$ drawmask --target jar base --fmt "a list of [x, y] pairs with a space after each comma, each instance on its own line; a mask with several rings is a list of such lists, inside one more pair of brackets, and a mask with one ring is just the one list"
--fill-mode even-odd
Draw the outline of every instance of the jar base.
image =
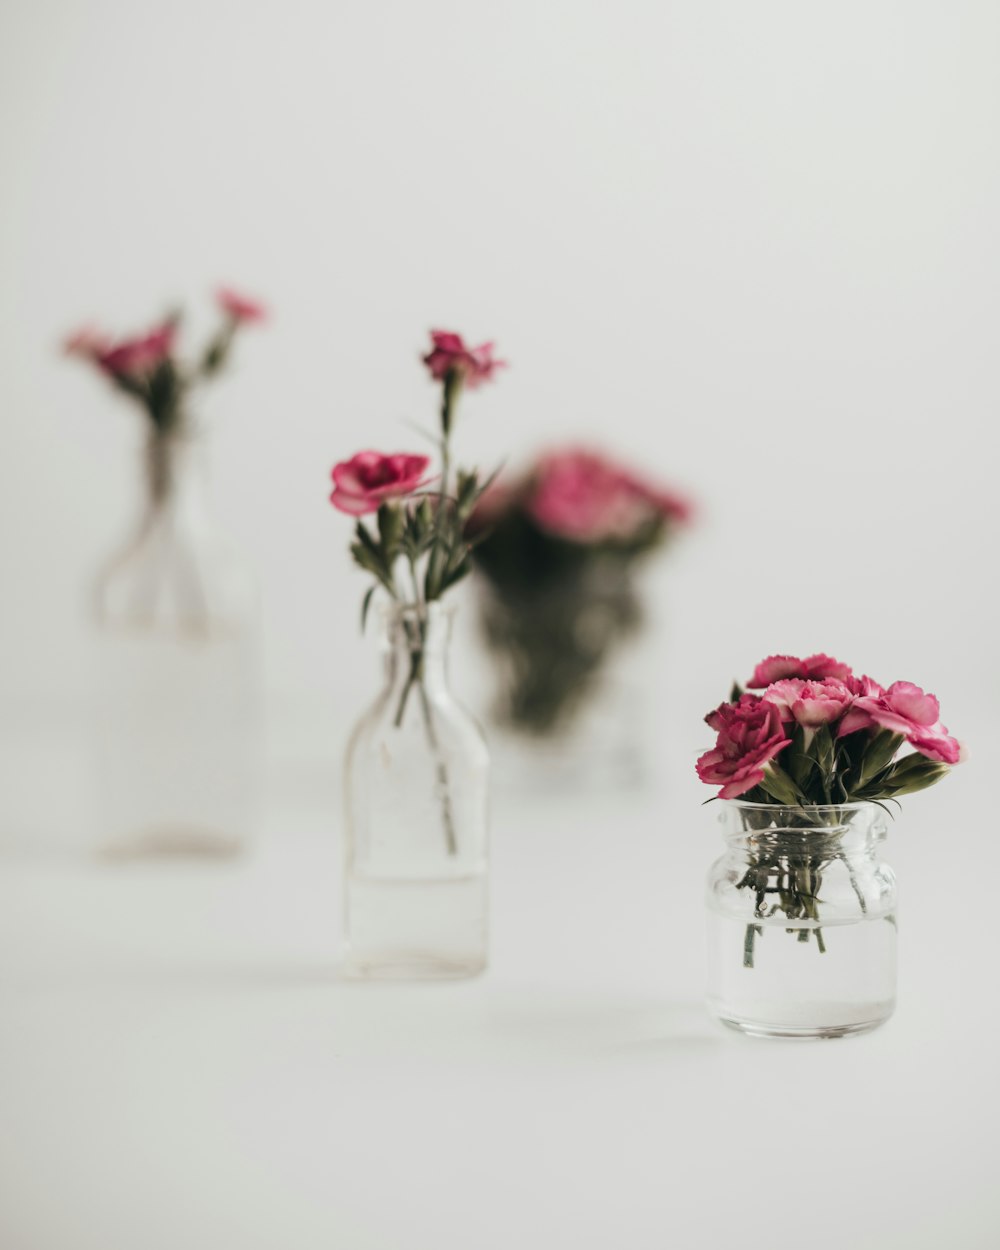
[[871, 1032], [885, 1023], [892, 1015], [891, 1007], [887, 1012], [865, 1019], [845, 1022], [808, 1025], [748, 1020], [727, 1016], [719, 1012], [714, 1013], [721, 1023], [730, 1029], [754, 1038], [797, 1040], [826, 1040], [859, 1035]]
[[485, 956], [462, 958], [450, 958], [429, 954], [405, 953], [365, 956], [349, 954], [345, 959], [342, 969], [343, 976], [350, 980], [411, 981], [453, 980], [470, 979], [482, 974], [486, 970], [487, 960]]

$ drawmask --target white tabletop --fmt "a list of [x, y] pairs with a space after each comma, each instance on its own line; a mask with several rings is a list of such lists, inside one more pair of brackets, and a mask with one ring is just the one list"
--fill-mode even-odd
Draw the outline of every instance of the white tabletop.
[[715, 826], [681, 765], [642, 796], [556, 796], [528, 803], [500, 793], [495, 804], [492, 963], [487, 975], [467, 983], [399, 985], [342, 983], [335, 973], [339, 913], [336, 782], [312, 770], [274, 770], [265, 838], [241, 864], [101, 865], [67, 854], [8, 853], [0, 868], [0, 1244], [4, 1250], [497, 1250], [510, 1247], [810, 1247], [986, 1248], [1000, 1244], [996, 1148], [1000, 842], [971, 772], [908, 802], [886, 849], [900, 876], [902, 903], [900, 1009], [887, 1026], [867, 1037], [811, 1044], [747, 1040], [715, 1025], [702, 1009], [702, 874], [717, 850]]

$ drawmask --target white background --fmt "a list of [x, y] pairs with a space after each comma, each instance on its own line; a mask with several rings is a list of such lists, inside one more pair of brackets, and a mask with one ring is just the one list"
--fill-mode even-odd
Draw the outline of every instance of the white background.
[[[83, 591], [132, 517], [139, 418], [57, 349], [64, 332], [93, 317], [124, 333], [181, 300], [196, 342], [219, 280], [267, 299], [274, 320], [240, 341], [234, 372], [204, 397], [219, 514], [255, 559], [263, 590], [271, 744], [286, 769], [271, 797], [270, 840], [248, 875], [207, 879], [79, 876], [53, 861], [11, 864], [5, 890], [14, 1111], [4, 1117], [10, 1250], [89, 1250], [89, 1246], [375, 1246], [614, 1245], [720, 1245], [708, 1224], [722, 1195], [739, 1204], [733, 1245], [850, 1235], [856, 1245], [936, 1245], [957, 1228], [961, 1247], [996, 1244], [973, 1117], [995, 1075], [983, 1051], [977, 993], [996, 980], [988, 904], [955, 884], [990, 876], [990, 709], [997, 697], [996, 476], [1000, 309], [1000, 8], [991, 3], [401, 3], [82, 3], [5, 0], [0, 17], [0, 611], [3, 844], [43, 843], [72, 806], [90, 674]], [[468, 992], [337, 1007], [337, 1042], [319, 1025], [328, 989], [253, 996], [256, 981], [305, 979], [331, 957], [322, 869], [335, 863], [336, 754], [374, 674], [356, 619], [364, 583], [346, 558], [348, 522], [326, 503], [329, 465], [360, 447], [419, 447], [404, 420], [431, 421], [436, 396], [417, 359], [431, 325], [496, 340], [511, 369], [464, 402], [458, 446], [465, 462], [515, 461], [549, 439], [589, 437], [637, 459], [699, 501], [699, 524], [653, 572], [663, 624], [648, 664], [661, 705], [653, 747], [668, 778], [639, 810], [577, 825], [562, 808], [544, 819], [498, 811], [498, 924], [509, 925], [492, 977]], [[910, 1012], [836, 1068], [832, 1053], [726, 1049], [697, 1013], [697, 976], [664, 953], [695, 947], [676, 917], [695, 917], [711, 832], [689, 764], [708, 742], [698, 717], [766, 652], [824, 649], [885, 681], [905, 676], [935, 691], [974, 760], [937, 792], [910, 801], [904, 857], [927, 889], [911, 902]], [[221, 1007], [207, 965], [258, 969]], [[626, 1047], [578, 1080], [594, 1036]], [[437, 1170], [421, 1129], [442, 1117], [449, 1143]], [[794, 1229], [779, 1220], [783, 1166], [792, 1167]], [[338, 1046], [355, 1061], [340, 1086], [325, 1066]], [[794, 1063], [795, 1115], [777, 1095], [785, 1063]], [[964, 917], [942, 936], [930, 915], [932, 887], [940, 910]], [[887, 1165], [893, 1182], [882, 1207], [873, 1178]], [[279, 1067], [248, 1059], [248, 1032]], [[191, 1211], [186, 1229], [164, 1220], [175, 1203]], [[684, 1132], [662, 1137], [678, 1097]], [[554, 830], [543, 847], [523, 832], [538, 822]], [[168, 1082], [196, 1071], [187, 1102]], [[170, 985], [186, 969], [194, 983], [174, 1002]], [[175, 1170], [192, 1132], [202, 1154]], [[701, 1184], [673, 1189], [688, 1162]]]

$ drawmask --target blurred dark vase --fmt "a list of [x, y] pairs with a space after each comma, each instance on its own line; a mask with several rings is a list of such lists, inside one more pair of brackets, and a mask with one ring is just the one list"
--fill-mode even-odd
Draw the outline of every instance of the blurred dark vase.
[[635, 660], [644, 631], [644, 616], [632, 570], [624, 560], [596, 556], [557, 575], [518, 586], [478, 577], [479, 622], [494, 682], [487, 718], [497, 761], [498, 781], [531, 788], [639, 787], [645, 779], [644, 750], [646, 706], [642, 676]]
[[153, 434], [145, 448], [143, 504], [131, 537], [97, 577], [95, 603], [99, 632], [96, 669], [96, 799], [94, 834], [99, 852], [113, 856], [232, 856], [246, 848], [252, 831], [261, 752], [260, 677], [257, 592], [250, 566], [211, 519], [202, 441], [194, 434]]

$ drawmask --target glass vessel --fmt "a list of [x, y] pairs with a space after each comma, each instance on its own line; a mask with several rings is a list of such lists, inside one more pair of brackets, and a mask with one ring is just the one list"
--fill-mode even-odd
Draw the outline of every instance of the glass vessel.
[[251, 832], [260, 745], [256, 590], [248, 565], [214, 524], [207, 503], [207, 484], [201, 441], [195, 434], [152, 434], [145, 450], [143, 503], [134, 533], [97, 578], [95, 607], [100, 630], [98, 664], [98, 845], [102, 853], [116, 855], [230, 855], [244, 848]]
[[758, 1037], [828, 1038], [869, 1031], [887, 1020], [894, 1010], [896, 981], [896, 889], [893, 871], [880, 859], [879, 848], [886, 835], [885, 814], [874, 803], [859, 803], [798, 808], [733, 800], [723, 803], [721, 817], [727, 849], [711, 868], [708, 880], [708, 1005], [724, 1024]]
[[384, 687], [351, 735], [346, 758], [345, 919], [345, 969], [351, 977], [446, 978], [472, 976], [486, 967], [488, 934], [488, 752], [479, 726], [452, 696], [448, 685], [447, 654], [451, 625], [451, 611], [436, 604], [390, 608], [383, 616]]

